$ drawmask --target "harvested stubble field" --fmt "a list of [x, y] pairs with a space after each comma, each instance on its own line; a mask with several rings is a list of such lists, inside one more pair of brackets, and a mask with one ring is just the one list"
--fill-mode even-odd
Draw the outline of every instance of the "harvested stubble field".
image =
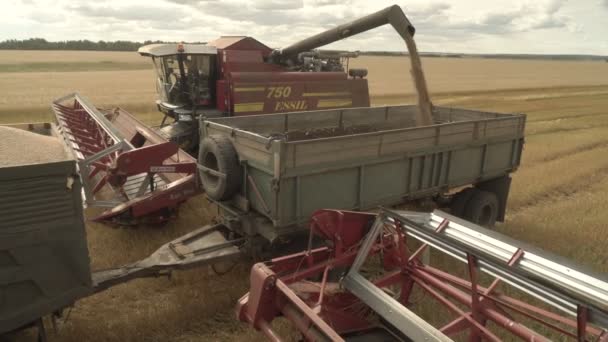
[[[507, 60], [426, 58], [423, 62], [435, 103], [440, 105], [506, 112], [528, 113], [527, 138], [522, 166], [515, 174], [509, 204], [507, 222], [497, 227], [500, 232], [571, 259], [597, 272], [608, 273], [608, 234], [605, 229], [608, 218], [608, 79], [608, 63]], [[247, 288], [249, 263], [243, 262], [227, 275], [218, 278], [208, 268], [175, 273], [172, 279], [145, 279], [122, 285], [77, 303], [53, 341], [191, 341], [224, 340], [248, 341], [262, 337], [234, 320], [233, 308], [237, 299]], [[0, 123], [48, 120], [48, 105], [53, 98], [77, 90], [100, 105], [125, 107], [149, 123], [157, 123], [160, 117], [154, 110], [154, 86], [152, 70], [112, 70], [114, 71], [0, 73]], [[113, 229], [96, 224], [88, 224], [88, 237], [93, 269], [105, 268], [136, 260], [150, 253], [164, 242], [211, 221], [214, 212], [201, 197], [185, 204], [178, 219], [162, 229]], [[374, 105], [412, 102], [406, 59], [394, 57], [361, 57], [350, 64], [369, 67], [369, 78]], [[0, 52], [0, 64], [37, 63], [63, 61], [63, 52], [25, 52], [27, 59], [19, 53]], [[111, 61], [136, 64], [139, 57], [134, 53], [89, 53], [75, 52], [69, 54], [69, 61]], [[283, 333], [290, 334], [285, 326], [278, 324]]]

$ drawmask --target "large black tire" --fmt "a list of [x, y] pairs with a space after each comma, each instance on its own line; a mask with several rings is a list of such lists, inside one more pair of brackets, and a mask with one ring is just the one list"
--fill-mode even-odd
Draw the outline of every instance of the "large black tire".
[[479, 190], [476, 189], [466, 204], [464, 214], [464, 218], [476, 224], [490, 228], [494, 226], [499, 214], [499, 202], [497, 196], [491, 192]]
[[452, 215], [459, 217], [464, 218], [464, 214], [466, 205], [474, 193], [475, 193], [476, 189], [472, 188], [467, 188], [463, 190], [454, 195], [454, 196], [450, 203], [450, 211]]
[[239, 163], [238, 156], [231, 141], [228, 137], [220, 135], [210, 135], [202, 140], [199, 149], [198, 163], [205, 167], [219, 172], [225, 175], [225, 179], [202, 170], [199, 172], [202, 186], [208, 196], [215, 200], [221, 201], [231, 198], [239, 189], [242, 183], [242, 169]]

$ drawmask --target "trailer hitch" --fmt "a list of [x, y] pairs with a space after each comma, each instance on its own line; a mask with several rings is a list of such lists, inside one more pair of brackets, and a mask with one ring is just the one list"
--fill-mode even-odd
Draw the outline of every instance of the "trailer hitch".
[[145, 259], [116, 268], [107, 269], [93, 272], [92, 276], [94, 292], [99, 292], [116, 285], [138, 278], [169, 276], [173, 270], [182, 270], [207, 265], [212, 265], [219, 262], [237, 260], [242, 254], [241, 247], [245, 241], [244, 237], [237, 238], [229, 240], [225, 238], [223, 232], [228, 229], [223, 224], [216, 224], [203, 227], [165, 244]]

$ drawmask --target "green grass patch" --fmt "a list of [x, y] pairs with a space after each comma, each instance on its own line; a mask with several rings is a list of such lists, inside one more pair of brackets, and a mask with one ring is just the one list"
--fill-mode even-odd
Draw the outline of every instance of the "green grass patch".
[[152, 69], [150, 63], [144, 62], [138, 63], [107, 61], [100, 61], [98, 62], [34, 62], [26, 63], [4, 64], [0, 64], [0, 73], [34, 72], [68, 72], [91, 71], [104, 71], [127, 70], [137, 70]]

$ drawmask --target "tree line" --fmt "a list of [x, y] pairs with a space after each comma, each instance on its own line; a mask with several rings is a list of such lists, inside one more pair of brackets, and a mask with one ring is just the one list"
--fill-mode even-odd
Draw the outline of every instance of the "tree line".
[[11, 39], [0, 42], [0, 50], [82, 50], [105, 51], [135, 51], [140, 47], [144, 45], [156, 43], [166, 43], [161, 41], [154, 41], [148, 40], [143, 42], [123, 41], [105, 41], [101, 40], [99, 41], [83, 40], [51, 41], [41, 38], [31, 38], [23, 40]]

